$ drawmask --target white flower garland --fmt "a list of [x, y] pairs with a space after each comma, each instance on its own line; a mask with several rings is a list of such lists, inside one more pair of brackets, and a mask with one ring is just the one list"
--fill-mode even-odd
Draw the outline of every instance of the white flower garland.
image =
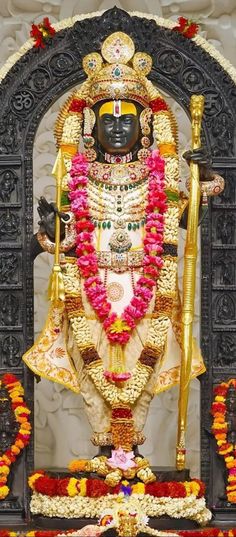
[[[109, 495], [105, 497], [95, 498], [82, 497], [78, 496], [73, 498], [56, 496], [52, 497], [34, 492], [31, 499], [30, 510], [33, 515], [40, 514], [47, 517], [71, 518], [99, 518], [101, 512], [107, 509], [113, 508], [117, 501], [119, 495]], [[201, 525], [205, 525], [210, 521], [212, 516], [210, 511], [206, 508], [205, 499], [203, 498], [198, 499], [193, 495], [183, 498], [174, 498], [162, 497], [158, 498], [148, 495], [133, 494], [133, 496], [138, 500], [140, 509], [146, 516], [159, 517], [166, 515], [176, 519], [183, 518], [195, 521]]]

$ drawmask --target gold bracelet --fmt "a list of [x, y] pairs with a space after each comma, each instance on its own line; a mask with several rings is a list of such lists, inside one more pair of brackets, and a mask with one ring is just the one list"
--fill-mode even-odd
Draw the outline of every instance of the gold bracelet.
[[[64, 253], [70, 251], [74, 247], [76, 243], [76, 239], [75, 222], [74, 214], [69, 212], [70, 213], [66, 213], [69, 217], [69, 221], [63, 220], [64, 225], [65, 223], [65, 237], [60, 243], [60, 253]], [[36, 236], [39, 243], [43, 249], [43, 250], [53, 254], [55, 253], [55, 242], [51, 241], [46, 232], [42, 232], [38, 231]]]

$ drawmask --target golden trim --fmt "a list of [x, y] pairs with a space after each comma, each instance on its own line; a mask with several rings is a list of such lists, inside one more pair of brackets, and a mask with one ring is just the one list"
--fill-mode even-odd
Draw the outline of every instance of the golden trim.
[[[60, 332], [56, 333], [55, 330], [55, 324], [52, 320], [53, 314], [55, 313], [55, 309], [54, 305], [51, 305], [47, 316], [46, 322], [42, 331], [31, 348], [23, 354], [22, 359], [31, 370], [36, 374], [51, 381], [57, 382], [63, 385], [67, 388], [77, 393], [80, 393], [78, 378], [78, 374], [76, 370], [73, 362], [70, 355], [66, 349], [67, 353], [67, 357], [72, 370], [67, 372], [72, 376], [73, 382], [63, 381], [60, 376], [60, 366], [54, 366], [57, 374], [57, 376], [52, 375], [44, 373], [44, 370], [39, 368], [33, 364], [33, 354], [36, 353], [38, 358], [41, 354], [45, 354], [47, 351], [53, 344], [56, 340]], [[59, 325], [56, 325], [61, 327], [62, 321], [62, 316], [64, 312], [64, 306], [57, 308], [60, 310], [57, 314], [60, 318]], [[44, 344], [45, 348], [41, 348]]]

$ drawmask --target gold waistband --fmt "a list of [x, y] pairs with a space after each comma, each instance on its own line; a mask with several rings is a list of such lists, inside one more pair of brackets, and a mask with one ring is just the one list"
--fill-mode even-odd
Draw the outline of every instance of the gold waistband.
[[124, 272], [131, 268], [138, 269], [142, 268], [143, 258], [144, 254], [142, 249], [139, 250], [120, 253], [115, 252], [101, 251], [97, 253], [98, 260], [98, 264], [99, 268], [104, 268], [109, 269], [115, 272], [120, 273]]

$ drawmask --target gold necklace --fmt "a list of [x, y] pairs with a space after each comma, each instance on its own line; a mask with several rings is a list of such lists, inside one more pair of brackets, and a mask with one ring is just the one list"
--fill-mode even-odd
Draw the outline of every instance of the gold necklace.
[[103, 184], [112, 185], [119, 185], [128, 186], [136, 183], [147, 178], [149, 172], [147, 166], [138, 161], [133, 162], [118, 164], [111, 164], [96, 162], [91, 163], [89, 170], [89, 175], [91, 180], [98, 181]]

